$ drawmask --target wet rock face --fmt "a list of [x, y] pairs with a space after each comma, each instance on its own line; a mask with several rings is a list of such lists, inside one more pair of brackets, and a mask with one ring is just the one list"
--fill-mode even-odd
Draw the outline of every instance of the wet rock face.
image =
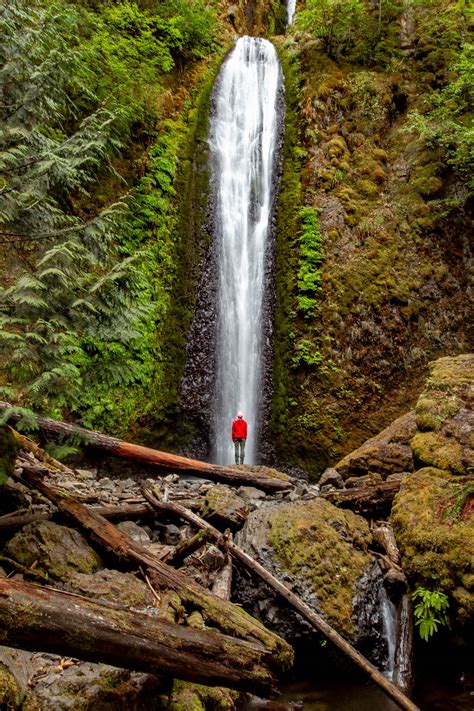
[[97, 570], [101, 565], [101, 558], [89, 545], [83, 535], [75, 530], [57, 524], [50, 521], [43, 521], [29, 524], [16, 534], [7, 544], [5, 548], [5, 554], [27, 567], [31, 566], [36, 561], [37, 568], [42, 570], [55, 579], [62, 580], [67, 580], [72, 573], [91, 573]]
[[[271, 505], [252, 513], [236, 539], [237, 543], [298, 594], [304, 601], [323, 615], [342, 634], [353, 641], [358, 639], [359, 631], [353, 617], [353, 599], [357, 593], [357, 584], [372, 560], [367, 550], [372, 537], [365, 519], [350, 512], [338, 509], [324, 499], [314, 499], [308, 501]], [[314, 631], [288, 611], [264, 586], [255, 587], [252, 582], [240, 577], [237, 586], [238, 598], [252, 614], [259, 616], [264, 622], [295, 643], [314, 639]]]

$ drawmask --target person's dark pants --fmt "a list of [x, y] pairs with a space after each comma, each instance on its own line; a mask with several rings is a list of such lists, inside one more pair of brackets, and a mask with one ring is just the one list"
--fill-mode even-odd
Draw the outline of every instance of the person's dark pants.
[[245, 446], [246, 440], [242, 438], [238, 438], [234, 440], [235, 454], [235, 461], [236, 465], [244, 463], [244, 458]]

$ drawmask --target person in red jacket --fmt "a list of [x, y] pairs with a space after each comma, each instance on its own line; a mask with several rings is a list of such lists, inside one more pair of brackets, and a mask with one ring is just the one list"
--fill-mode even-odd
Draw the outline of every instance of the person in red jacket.
[[235, 464], [244, 464], [244, 459], [245, 445], [247, 437], [247, 423], [243, 416], [242, 412], [237, 412], [237, 418], [232, 421], [232, 439], [234, 443], [235, 451]]

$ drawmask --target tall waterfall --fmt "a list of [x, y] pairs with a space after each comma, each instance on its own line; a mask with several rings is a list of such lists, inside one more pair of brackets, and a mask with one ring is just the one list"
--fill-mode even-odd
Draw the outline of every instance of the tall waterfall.
[[212, 411], [212, 440], [214, 461], [224, 464], [233, 463], [233, 448], [230, 435], [231, 423], [237, 410], [242, 410], [249, 426], [245, 463], [255, 463], [261, 401], [262, 378], [263, 326], [262, 321], [265, 285], [265, 260], [272, 204], [273, 182], [278, 132], [277, 100], [282, 78], [276, 51], [271, 43], [260, 38], [240, 37], [222, 68], [216, 84], [214, 116], [211, 120], [210, 137], [217, 224], [218, 276], [218, 308], [216, 372]]
[[287, 0], [286, 6], [287, 16], [287, 21], [288, 25], [292, 24], [294, 16], [296, 9], [296, 0]]

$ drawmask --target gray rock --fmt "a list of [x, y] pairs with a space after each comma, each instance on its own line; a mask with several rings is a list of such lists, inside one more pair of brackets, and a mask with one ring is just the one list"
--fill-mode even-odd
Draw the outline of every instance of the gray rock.
[[28, 524], [9, 541], [5, 547], [6, 555], [28, 567], [36, 561], [37, 567], [49, 573], [53, 578], [66, 581], [73, 572], [92, 573], [100, 567], [102, 562], [100, 556], [94, 551], [80, 532], [50, 521], [41, 521]]
[[319, 481], [319, 486], [322, 487], [325, 485], [330, 485], [338, 489], [344, 488], [344, 481], [342, 477], [339, 473], [336, 468], [327, 468], [323, 473]]
[[164, 544], [173, 546], [178, 545], [181, 541], [181, 533], [179, 528], [174, 524], [170, 524], [163, 527], [160, 538]]
[[255, 500], [264, 499], [266, 496], [265, 492], [257, 488], [249, 486], [241, 486], [238, 488], [238, 492], [244, 499], [252, 501]]
[[132, 521], [123, 521], [117, 524], [117, 528], [121, 531], [127, 534], [135, 541], [139, 543], [150, 543], [150, 538], [147, 532], [141, 527]]

